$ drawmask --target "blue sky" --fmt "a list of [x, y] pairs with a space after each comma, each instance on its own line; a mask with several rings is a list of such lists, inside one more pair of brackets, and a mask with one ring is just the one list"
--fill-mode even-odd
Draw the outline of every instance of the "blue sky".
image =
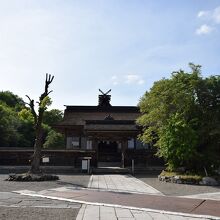
[[98, 88], [106, 91], [112, 88], [112, 105], [136, 105], [140, 97], [152, 86], [153, 82], [164, 77], [169, 77], [171, 72], [181, 68], [187, 70], [189, 61], [202, 65], [203, 76], [220, 74], [220, 1], [194, 0], [177, 1], [171, 0], [105, 0], [99, 1], [91, 0], [87, 1], [61, 0], [25, 0], [0, 0], [0, 90], [10, 90], [25, 99], [25, 93], [37, 99], [42, 91], [44, 86], [45, 73], [52, 73], [56, 77], [50, 88], [54, 91], [51, 95], [53, 102], [52, 108], [64, 109], [63, 105], [97, 105]]

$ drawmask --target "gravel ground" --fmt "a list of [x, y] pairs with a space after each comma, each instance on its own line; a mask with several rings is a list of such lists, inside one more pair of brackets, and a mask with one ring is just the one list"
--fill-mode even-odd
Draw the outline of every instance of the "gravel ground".
[[156, 174], [154, 175], [149, 175], [151, 174], [146, 175], [142, 174], [136, 174], [135, 177], [150, 185], [155, 188], [161, 192], [165, 195], [172, 196], [177, 196], [192, 195], [196, 194], [207, 193], [220, 192], [220, 186], [216, 187], [208, 186], [192, 185], [180, 184], [168, 183], [159, 181]]
[[12, 192], [18, 190], [24, 190], [39, 191], [47, 189], [60, 187], [65, 186], [76, 186], [87, 187], [91, 175], [79, 175], [81, 174], [73, 175], [58, 175], [61, 180], [55, 181], [31, 182], [22, 182], [4, 181], [9, 176], [5, 174], [0, 174], [0, 220], [13, 220], [17, 219], [20, 220], [24, 220], [28, 219], [35, 220], [39, 219], [44, 220], [49, 220], [68, 219], [75, 220], [81, 205], [82, 204], [68, 202], [64, 201], [54, 200], [42, 198], [35, 198], [27, 196], [23, 196]]
[[0, 191], [3, 192], [9, 192], [19, 190], [28, 189], [26, 190], [38, 191], [46, 189], [55, 188], [65, 186], [74, 186], [87, 187], [90, 177], [90, 175], [71, 174], [67, 175], [58, 175], [60, 179], [60, 180], [56, 181], [52, 181], [32, 182], [23, 182], [5, 181], [5, 179], [9, 176], [5, 174], [0, 174]]
[[78, 213], [78, 209], [72, 209], [68, 208], [64, 209], [50, 208], [46, 208], [26, 207], [4, 207], [0, 207], [0, 219], [3, 220], [30, 220], [28, 219], [35, 220], [61, 220], [59, 219], [66, 220], [75, 220]]
[[[38, 191], [46, 189], [55, 188], [65, 186], [74, 186], [87, 187], [90, 177], [90, 175], [81, 174], [77, 174], [59, 175], [60, 180], [56, 181], [31, 182], [19, 182], [3, 181], [9, 176], [5, 174], [0, 174], [0, 192], [11, 192], [13, 191], [27, 189], [27, 190]], [[193, 185], [179, 184], [175, 184], [158, 181], [157, 177], [158, 173], [154, 174], [139, 174], [135, 175], [135, 177], [150, 185], [163, 193], [163, 194], [173, 196], [180, 196], [198, 194], [203, 193], [220, 192], [220, 187], [204, 186]]]

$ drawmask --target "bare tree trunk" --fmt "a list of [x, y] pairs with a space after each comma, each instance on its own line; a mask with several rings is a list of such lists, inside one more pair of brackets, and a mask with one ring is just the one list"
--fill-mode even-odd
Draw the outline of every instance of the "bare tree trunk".
[[46, 108], [45, 99], [52, 91], [48, 92], [49, 85], [53, 80], [54, 78], [55, 77], [47, 74], [46, 73], [45, 89], [44, 93], [42, 93], [39, 99], [39, 103], [38, 101], [39, 106], [38, 111], [38, 115], [36, 112], [34, 106], [34, 100], [30, 99], [30, 98], [28, 95], [29, 103], [26, 104], [28, 104], [31, 110], [32, 114], [34, 118], [35, 130], [36, 131], [35, 133], [36, 135], [34, 147], [34, 153], [32, 157], [31, 166], [29, 173], [34, 173], [36, 174], [41, 173], [40, 166], [41, 154], [42, 144], [42, 140], [43, 132], [42, 125], [44, 112]]
[[34, 173], [41, 173], [40, 166], [41, 155], [42, 141], [42, 127], [41, 130], [40, 128], [38, 132], [37, 130], [36, 137], [34, 147], [34, 152], [31, 163], [31, 167], [29, 172]]

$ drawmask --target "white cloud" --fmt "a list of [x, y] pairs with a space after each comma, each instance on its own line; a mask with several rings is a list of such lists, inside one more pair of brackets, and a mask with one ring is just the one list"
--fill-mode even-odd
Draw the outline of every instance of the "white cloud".
[[210, 12], [211, 11], [200, 11], [197, 15], [198, 18], [206, 17], [209, 16]]
[[139, 85], [143, 85], [145, 82], [143, 78], [142, 80], [142, 77], [136, 74], [128, 74], [120, 77], [116, 76], [112, 76], [111, 78], [112, 82], [113, 85], [124, 84]]
[[209, 20], [217, 24], [220, 24], [220, 6], [212, 10], [200, 11], [198, 12], [197, 16], [198, 18], [202, 18], [208, 20]]
[[110, 78], [114, 81], [118, 79], [118, 77], [114, 75], [115, 76], [113, 76]]
[[111, 77], [111, 82], [112, 80], [113, 85], [115, 85], [115, 86], [119, 84], [118, 79], [118, 77], [114, 75], [114, 76]]
[[141, 78], [138, 82], [139, 85], [141, 85], [145, 83], [146, 82], [142, 79]]
[[125, 76], [125, 80], [127, 81], [124, 81], [128, 84], [137, 83], [138, 79], [139, 81], [139, 76], [137, 75], [131, 74], [129, 74]]
[[138, 75], [134, 74], [129, 74], [124, 76], [125, 80], [125, 83], [128, 84], [133, 84], [140, 85], [144, 84], [145, 81]]
[[196, 30], [196, 34], [200, 35], [207, 34], [211, 33], [213, 30], [213, 28], [211, 26], [204, 24], [202, 25]]
[[124, 84], [141, 85], [145, 83], [144, 79], [142, 79], [142, 77], [136, 74], [129, 74], [125, 75], [121, 77], [116, 76], [112, 76], [111, 78], [113, 85]]
[[220, 24], [220, 7], [216, 7], [218, 8], [215, 8], [213, 12], [212, 17], [215, 22], [215, 23]]
[[201, 19], [206, 20], [206, 23], [207, 21], [209, 25], [205, 24], [202, 25], [196, 30], [196, 34], [200, 35], [212, 33], [211, 32], [215, 29], [216, 25], [220, 24], [220, 6], [212, 10], [200, 11], [198, 12], [197, 17]]

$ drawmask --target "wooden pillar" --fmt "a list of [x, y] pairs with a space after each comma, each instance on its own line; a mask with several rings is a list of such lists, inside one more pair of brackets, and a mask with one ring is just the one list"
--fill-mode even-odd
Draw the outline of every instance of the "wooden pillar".
[[67, 131], [65, 127], [64, 131], [65, 143], [65, 149], [67, 149]]
[[121, 162], [121, 167], [124, 168], [125, 166], [125, 153], [127, 146], [127, 141], [125, 138], [123, 141], [122, 139], [121, 153], [121, 159], [122, 157]]
[[98, 165], [98, 141], [95, 137], [92, 141], [92, 149], [96, 151], [96, 168]]

